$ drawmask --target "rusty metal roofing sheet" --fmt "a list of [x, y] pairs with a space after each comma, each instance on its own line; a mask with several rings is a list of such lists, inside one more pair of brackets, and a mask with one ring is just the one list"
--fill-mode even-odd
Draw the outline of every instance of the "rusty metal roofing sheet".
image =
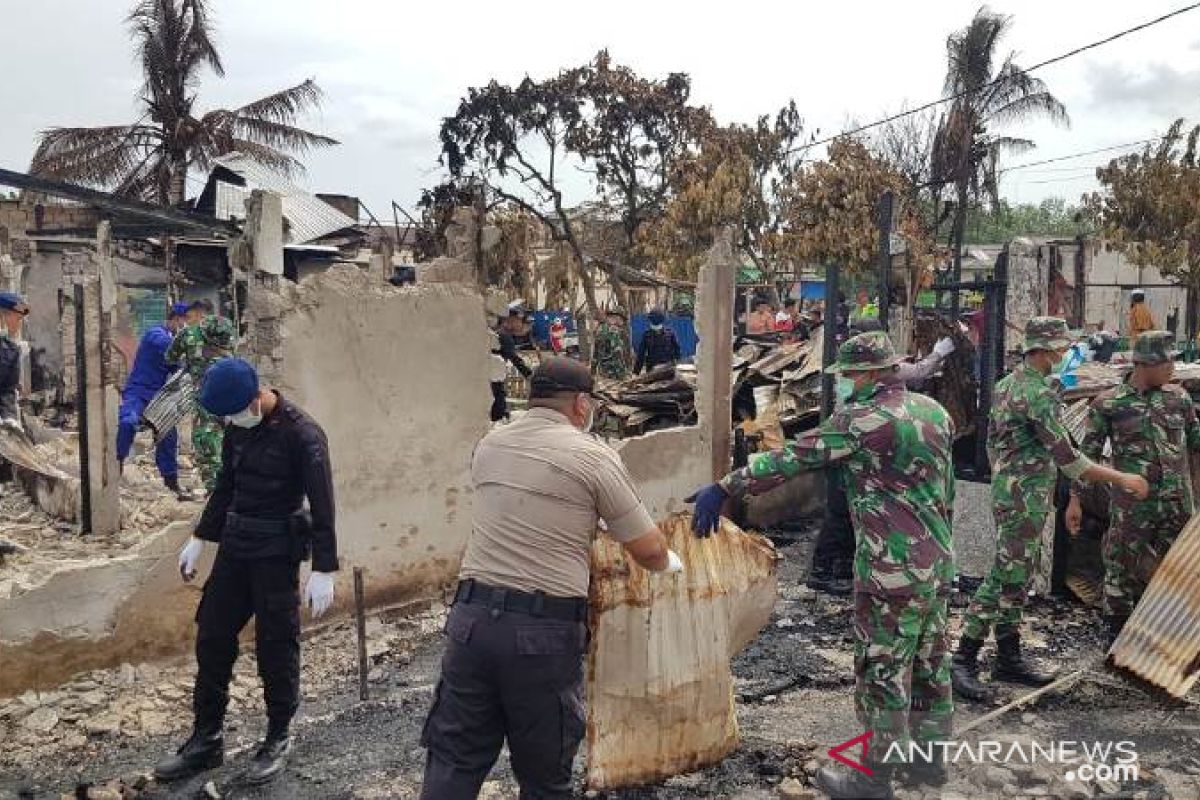
[[1178, 697], [1184, 697], [1200, 677], [1200, 514], [1189, 521], [1158, 568], [1142, 598], [1110, 651], [1113, 663]]
[[245, 187], [219, 181], [217, 186], [215, 215], [220, 219], [245, 218], [245, 202], [253, 189], [262, 189], [279, 194], [282, 198], [283, 214], [288, 222], [288, 243], [299, 244], [311, 242], [338, 231], [355, 227], [357, 222], [314, 195], [299, 188], [274, 171], [249, 159], [240, 153], [235, 152], [215, 159], [217, 164], [235, 173], [245, 181]]

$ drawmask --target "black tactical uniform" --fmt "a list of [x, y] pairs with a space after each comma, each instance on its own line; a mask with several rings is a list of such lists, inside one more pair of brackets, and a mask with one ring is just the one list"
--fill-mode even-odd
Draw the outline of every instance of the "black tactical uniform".
[[258, 427], [247, 429], [229, 426], [225, 432], [220, 475], [196, 530], [196, 537], [221, 544], [196, 617], [199, 628], [196, 646], [198, 672], [193, 701], [197, 726], [221, 727], [228, 699], [227, 688], [238, 652], [237, 636], [253, 614], [256, 620], [256, 648], [270, 728], [285, 731], [299, 704], [299, 566], [309, 542], [308, 521], [301, 508], [307, 495], [311, 514], [312, 570], [319, 573], [338, 570], [332, 480], [326, 437], [318, 424], [302, 410], [279, 395], [277, 407]]
[[669, 328], [664, 327], [658, 330], [650, 329], [646, 331], [641, 340], [634, 370], [635, 375], [641, 373], [644, 367], [648, 372], [661, 365], [677, 363], [682, 355], [679, 343], [673, 331]]
[[6, 337], [0, 337], [0, 419], [19, 419], [18, 413], [17, 392], [20, 380], [20, 350], [17, 344]]

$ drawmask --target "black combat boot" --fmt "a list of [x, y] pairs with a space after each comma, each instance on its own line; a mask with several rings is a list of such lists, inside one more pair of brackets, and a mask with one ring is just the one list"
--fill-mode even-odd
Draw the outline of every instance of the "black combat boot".
[[285, 768], [293, 743], [287, 729], [283, 728], [279, 730], [269, 730], [266, 738], [256, 753], [248, 770], [245, 779], [247, 783], [254, 785], [266, 783], [272, 780]]
[[806, 584], [808, 588], [836, 596], [849, 596], [853, 590], [853, 583], [852, 562], [847, 559], [836, 558], [822, 561], [814, 560], [811, 572]]
[[195, 730], [191, 736], [178, 750], [175, 755], [169, 757], [158, 763], [154, 770], [155, 779], [162, 781], [173, 781], [188, 777], [198, 772], [217, 767], [223, 764], [223, 736], [220, 728], [213, 730]]
[[1105, 621], [1107, 629], [1107, 649], [1111, 649], [1128, 619], [1128, 615], [1105, 615]]
[[907, 786], [914, 787], [922, 785], [936, 787], [942, 787], [948, 780], [948, 773], [945, 763], [939, 760], [928, 760], [915, 753], [914, 760], [903, 768], [899, 776], [900, 780]]
[[997, 661], [992, 671], [992, 680], [1000, 680], [1035, 687], [1042, 687], [1054, 681], [1055, 675], [1039, 669], [1036, 664], [1022, 657], [1019, 632], [1014, 629], [997, 629]]
[[169, 476], [164, 478], [164, 485], [175, 494], [178, 500], [182, 502], [187, 502], [195, 499], [194, 495], [189, 490], [182, 488], [179, 482], [178, 476]]
[[819, 769], [814, 777], [814, 784], [834, 800], [892, 800], [894, 796], [891, 783], [892, 771], [890, 765], [872, 765], [873, 775], [868, 775], [858, 770], [832, 766]]
[[967, 700], [978, 701], [987, 699], [990, 693], [986, 686], [979, 681], [978, 655], [984, 641], [963, 636], [959, 642], [958, 648], [952, 658], [952, 684], [954, 693]]

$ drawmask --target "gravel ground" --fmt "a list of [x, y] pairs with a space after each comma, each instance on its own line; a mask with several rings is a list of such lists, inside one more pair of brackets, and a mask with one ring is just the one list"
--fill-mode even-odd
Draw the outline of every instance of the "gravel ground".
[[[94, 733], [61, 722], [43, 735], [29, 727], [37, 697], [0, 703], [0, 797], [38, 797], [415, 798], [424, 757], [417, 741], [439, 667], [441, 608], [404, 616], [386, 614], [371, 626], [371, 700], [358, 700], [350, 626], [340, 624], [305, 641], [304, 707], [296, 727], [296, 747], [288, 771], [270, 786], [253, 791], [238, 780], [264, 727], [252, 658], [240, 662], [225, 766], [184, 783], [160, 787], [144, 778], [153, 763], [177, 744], [189, 724], [186, 697], [178, 691], [189, 679], [191, 666], [186, 660], [149, 671], [130, 668], [85, 676], [84, 685], [106, 693], [105, 704], [91, 714], [119, 717], [120, 725]], [[742, 746], [721, 764], [649, 787], [591, 796], [616, 800], [720, 798], [747, 800], [785, 796], [780, 789], [807, 791], [812, 771], [830, 762], [827, 749], [861, 732], [853, 714], [849, 600], [816, 594], [803, 586], [815, 531], [810, 528], [782, 545], [780, 596], [770, 625], [733, 663]], [[978, 734], [990, 739], [1083, 740], [1128, 739], [1137, 745], [1140, 778], [1107, 785], [1067, 783], [1063, 775], [1039, 769], [964, 767], [944, 789], [901, 792], [902, 800], [1020, 797], [1200, 798], [1199, 713], [1194, 705], [1165, 698], [1099, 666], [1073, 687], [985, 724]], [[1075, 668], [1100, 657], [1101, 625], [1094, 613], [1077, 606], [1036, 602], [1029, 609], [1028, 649], [1043, 660]], [[503, 755], [480, 796], [487, 798], [516, 798], [515, 785]], [[956, 721], [959, 726], [1028, 690], [1002, 684], [993, 704], [959, 704]], [[68, 688], [43, 704], [67, 712], [74, 699], [88, 690]], [[976, 505], [959, 492], [966, 508]]]

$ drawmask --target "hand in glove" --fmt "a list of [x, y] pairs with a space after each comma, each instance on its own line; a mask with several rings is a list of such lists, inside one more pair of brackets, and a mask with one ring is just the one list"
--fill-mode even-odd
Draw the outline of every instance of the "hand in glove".
[[332, 573], [312, 572], [305, 588], [304, 604], [309, 606], [311, 614], [314, 619], [320, 617], [332, 604], [334, 597], [334, 577]]
[[685, 502], [694, 503], [695, 507], [693, 514], [692, 527], [694, 534], [699, 538], [705, 538], [712, 534], [719, 526], [722, 509], [729, 496], [719, 484], [713, 483], [699, 490], [690, 497], [686, 498]]
[[668, 550], [668, 565], [662, 572], [663, 574], [680, 573], [683, 571], [683, 563], [678, 554], [672, 550]]
[[184, 582], [189, 582], [196, 576], [198, 560], [203, 550], [204, 541], [192, 535], [180, 552], [178, 562], [181, 577]]
[[948, 337], [944, 337], [934, 344], [933, 351], [944, 359], [954, 352], [956, 348], [952, 338]]
[[14, 417], [0, 418], [0, 426], [7, 428], [19, 434], [25, 433], [23, 427], [20, 421]]

